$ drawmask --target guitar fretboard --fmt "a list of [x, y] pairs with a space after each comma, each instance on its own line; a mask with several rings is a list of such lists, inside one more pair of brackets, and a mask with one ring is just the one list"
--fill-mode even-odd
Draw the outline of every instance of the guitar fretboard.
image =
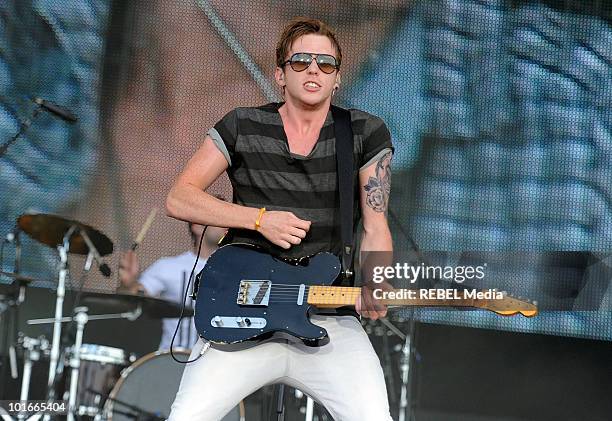
[[[390, 307], [397, 306], [455, 307], [472, 307], [490, 310], [502, 315], [513, 315], [519, 313], [526, 317], [534, 317], [537, 313], [537, 307], [532, 303], [503, 296], [503, 299], [487, 299], [463, 297], [458, 294], [450, 298], [446, 297], [440, 298], [419, 298], [417, 294], [414, 298], [406, 298], [405, 294], [397, 294], [398, 290], [392, 290], [398, 298], [380, 298], [378, 302]], [[346, 306], [354, 306], [361, 293], [361, 287], [343, 287], [314, 285], [309, 287], [307, 300], [308, 304], [321, 308], [336, 308]]]

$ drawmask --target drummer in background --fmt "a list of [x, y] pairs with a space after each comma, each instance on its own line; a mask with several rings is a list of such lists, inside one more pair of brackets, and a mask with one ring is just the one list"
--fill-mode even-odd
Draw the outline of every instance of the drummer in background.
[[[196, 224], [188, 223], [189, 231], [192, 241], [192, 249], [176, 256], [162, 258], [153, 263], [141, 275], [138, 257], [134, 251], [127, 251], [121, 257], [119, 265], [120, 292], [140, 293], [176, 302], [182, 304], [189, 277], [195, 262], [201, 236], [204, 235], [199, 258], [194, 276], [203, 268], [208, 258], [218, 247], [218, 243], [228, 229], [211, 226], [206, 227]], [[174, 341], [174, 348], [181, 348], [190, 349], [198, 337], [192, 318], [184, 318]], [[169, 349], [178, 322], [178, 318], [167, 318], [162, 320], [162, 337], [158, 350], [165, 350]], [[192, 299], [188, 297], [186, 306], [193, 307]]]

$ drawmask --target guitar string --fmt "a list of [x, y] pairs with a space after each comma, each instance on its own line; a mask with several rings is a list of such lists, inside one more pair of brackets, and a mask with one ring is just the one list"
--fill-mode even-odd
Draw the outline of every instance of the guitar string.
[[[286, 303], [288, 304], [296, 302], [299, 295], [299, 290], [303, 286], [300, 284], [277, 284], [270, 287], [270, 291], [269, 302], [280, 303]], [[348, 291], [340, 291], [332, 293], [327, 296], [330, 298], [347, 300], [355, 299], [360, 293], [360, 291], [356, 291], [352, 289]], [[327, 286], [321, 285], [304, 285], [304, 293], [306, 296], [312, 286], [317, 287], [324, 288]], [[346, 288], [346, 287], [338, 287], [332, 286], [332, 288]], [[354, 287], [347, 287], [352, 288]]]

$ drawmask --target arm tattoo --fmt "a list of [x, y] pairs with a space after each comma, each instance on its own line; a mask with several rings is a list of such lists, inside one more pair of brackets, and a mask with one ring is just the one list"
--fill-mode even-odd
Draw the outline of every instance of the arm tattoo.
[[390, 166], [392, 155], [391, 151], [389, 151], [380, 158], [376, 164], [375, 177], [369, 177], [367, 184], [363, 186], [363, 188], [367, 194], [366, 201], [367, 205], [375, 211], [378, 212], [386, 212], [388, 208], [388, 202], [390, 193], [391, 179], [391, 170]]

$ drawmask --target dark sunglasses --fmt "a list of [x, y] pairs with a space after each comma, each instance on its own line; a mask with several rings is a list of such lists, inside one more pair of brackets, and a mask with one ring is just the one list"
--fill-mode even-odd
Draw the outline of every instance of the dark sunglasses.
[[339, 69], [339, 65], [334, 56], [326, 54], [316, 54], [304, 52], [299, 52], [292, 55], [289, 60], [283, 63], [283, 66], [289, 63], [292, 69], [297, 72], [301, 72], [305, 70], [310, 66], [314, 58], [316, 60], [317, 65], [322, 72], [327, 74], [331, 74], [337, 69]]

